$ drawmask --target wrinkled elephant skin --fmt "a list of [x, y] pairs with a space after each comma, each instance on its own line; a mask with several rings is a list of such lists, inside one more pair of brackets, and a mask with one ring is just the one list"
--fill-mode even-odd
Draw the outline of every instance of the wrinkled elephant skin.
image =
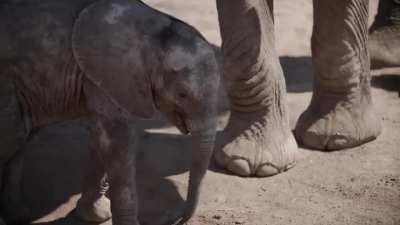
[[[216, 131], [216, 110], [220, 73], [213, 47], [192, 27], [172, 17], [151, 8], [140, 1], [119, 0], [33, 1], [23, 2], [8, 1], [0, 4], [0, 73], [15, 85], [3, 96], [14, 96], [18, 92], [18, 101], [12, 97], [4, 108], [10, 118], [8, 128], [0, 140], [7, 143], [10, 148], [4, 155], [8, 156], [0, 168], [14, 155], [3, 177], [2, 215], [9, 223], [22, 222], [21, 213], [20, 184], [22, 163], [21, 154], [23, 147], [16, 144], [24, 142], [32, 130], [60, 121], [84, 116], [93, 117], [96, 122], [90, 132], [90, 145], [91, 157], [84, 181], [84, 191], [75, 211], [80, 218], [94, 222], [102, 222], [112, 217], [113, 225], [139, 225], [135, 173], [135, 160], [138, 132], [133, 122], [135, 118], [151, 118], [157, 110], [165, 114], [182, 133], [193, 136], [193, 154], [186, 208], [176, 219], [182, 224], [189, 220], [195, 211], [203, 178], [206, 173], [212, 153]], [[104, 196], [109, 191], [110, 200]]]

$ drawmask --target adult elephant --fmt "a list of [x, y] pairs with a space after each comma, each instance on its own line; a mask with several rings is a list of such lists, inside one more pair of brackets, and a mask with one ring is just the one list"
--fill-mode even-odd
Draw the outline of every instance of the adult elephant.
[[[294, 165], [297, 146], [289, 125], [286, 89], [282, 71], [275, 45], [274, 34], [273, 0], [217, 0], [217, 4], [222, 38], [222, 50], [224, 57], [224, 77], [232, 83], [232, 87], [228, 92], [231, 108], [231, 116], [227, 126], [217, 141], [216, 162], [239, 176], [270, 176], [286, 170]], [[299, 118], [294, 132], [298, 142], [309, 148], [328, 151], [354, 147], [375, 139], [381, 132], [380, 120], [374, 111], [372, 106], [370, 80], [370, 63], [367, 45], [368, 35], [368, 0], [344, 0], [340, 1], [324, 0], [313, 0], [314, 8], [314, 24], [311, 42], [314, 71], [314, 85], [311, 103]]]

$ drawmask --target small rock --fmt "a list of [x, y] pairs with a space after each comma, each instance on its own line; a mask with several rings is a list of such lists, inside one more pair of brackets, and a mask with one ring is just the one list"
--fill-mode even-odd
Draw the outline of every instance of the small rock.
[[221, 216], [219, 215], [215, 215], [214, 214], [213, 219], [220, 220], [221, 218]]

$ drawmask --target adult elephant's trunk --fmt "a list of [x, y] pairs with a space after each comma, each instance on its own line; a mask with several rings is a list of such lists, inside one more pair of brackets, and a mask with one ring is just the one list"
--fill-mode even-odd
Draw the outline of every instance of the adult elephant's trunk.
[[[195, 212], [198, 202], [203, 179], [207, 171], [211, 157], [213, 152], [216, 130], [216, 118], [203, 117], [207, 119], [201, 120], [197, 119], [193, 122], [189, 122], [191, 127], [195, 129], [192, 130], [192, 159], [190, 171], [189, 184], [185, 209], [184, 214], [179, 224], [183, 224], [189, 220]], [[214, 117], [209, 115], [207, 116]]]

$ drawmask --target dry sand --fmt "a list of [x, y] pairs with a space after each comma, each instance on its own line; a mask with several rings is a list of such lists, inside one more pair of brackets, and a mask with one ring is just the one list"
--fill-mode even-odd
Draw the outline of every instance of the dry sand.
[[[340, 225], [344, 224], [357, 225], [400, 225], [400, 100], [399, 96], [400, 76], [392, 75], [400, 72], [382, 70], [373, 79], [373, 95], [376, 108], [382, 119], [384, 129], [382, 134], [376, 141], [349, 150], [326, 153], [301, 149], [301, 156], [296, 166], [287, 172], [270, 178], [241, 178], [227, 174], [213, 165], [208, 173], [197, 214], [190, 225], [228, 225], [235, 224], [258, 225]], [[29, 144], [23, 184], [24, 198], [32, 208], [35, 216], [36, 223], [45, 225], [85, 225], [70, 213], [79, 197], [84, 162], [88, 157], [87, 145], [88, 137], [85, 122], [77, 121], [60, 124], [41, 130]], [[142, 225], [154, 225], [154, 221], [165, 218], [178, 211], [184, 202], [184, 194], [187, 187], [187, 175], [189, 156], [189, 139], [178, 134], [177, 130], [163, 121], [140, 122], [146, 130], [142, 135], [138, 166], [140, 204]], [[278, 0], [276, 4], [276, 30], [277, 46], [287, 81], [292, 127], [309, 102], [311, 95], [312, 72], [309, 46], [312, 24], [312, 0]], [[218, 45], [220, 40], [215, 4], [213, 0], [190, 1], [178, 0], [148, 0], [147, 2], [159, 9], [170, 13], [195, 26], [212, 42]], [[376, 9], [376, 0], [371, 3], [371, 13]], [[227, 112], [221, 118], [221, 125], [226, 121]]]

